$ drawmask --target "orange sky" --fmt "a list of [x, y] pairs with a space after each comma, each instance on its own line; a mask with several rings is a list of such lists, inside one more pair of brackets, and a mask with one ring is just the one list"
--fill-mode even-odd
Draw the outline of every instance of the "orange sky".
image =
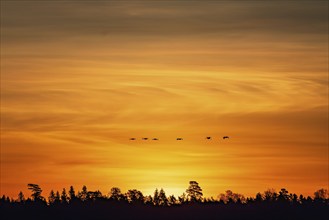
[[[216, 196], [228, 189], [250, 196], [270, 188], [286, 188], [291, 192], [312, 195], [315, 190], [328, 187], [328, 1], [281, 2], [237, 1], [233, 2], [223, 1], [140, 1], [83, 2], [67, 1], [1, 1], [1, 193], [15, 198], [21, 189], [28, 196], [27, 183], [38, 183], [47, 197], [50, 189], [60, 190], [71, 185], [78, 190], [85, 184], [92, 190], [100, 189], [105, 195], [112, 186], [119, 186], [124, 192], [135, 187], [147, 195], [153, 193], [155, 188], [164, 188], [167, 194], [181, 195], [191, 179], [198, 181], [206, 196]], [[141, 137], [158, 137], [160, 141], [140, 141]], [[221, 140], [224, 135], [230, 135], [230, 140]], [[206, 141], [205, 136], [213, 136], [213, 141]], [[137, 137], [138, 141], [129, 141], [129, 137]], [[183, 137], [185, 141], [175, 141], [176, 137]]]

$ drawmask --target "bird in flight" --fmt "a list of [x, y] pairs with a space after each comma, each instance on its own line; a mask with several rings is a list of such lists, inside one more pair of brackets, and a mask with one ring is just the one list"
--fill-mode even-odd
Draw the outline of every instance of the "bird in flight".
[[207, 140], [210, 140], [212, 138], [210, 137], [206, 137]]
[[136, 138], [130, 138], [130, 140], [136, 140]]
[[148, 138], [142, 138], [142, 140], [148, 140]]
[[151, 140], [160, 140], [158, 138], [154, 138]]
[[183, 138], [178, 138], [175, 140], [183, 140]]
[[229, 136], [223, 136], [223, 139], [229, 139]]

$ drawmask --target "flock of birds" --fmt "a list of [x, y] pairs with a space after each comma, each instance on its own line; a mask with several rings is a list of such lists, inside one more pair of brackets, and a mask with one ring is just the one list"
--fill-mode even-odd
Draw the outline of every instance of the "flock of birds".
[[[150, 138], [143, 137], [142, 140], [145, 141], [149, 140], [149, 139]], [[225, 141], [225, 139], [229, 139], [229, 136], [224, 136], [222, 137]], [[175, 139], [178, 141], [182, 141], [183, 139], [184, 138], [179, 138], [181, 137]], [[150, 139], [151, 140], [156, 141], [160, 140], [157, 138], [154, 138]], [[211, 137], [207, 136], [209, 137], [207, 137], [204, 139], [210, 140], [213, 138]], [[135, 138], [130, 138], [131, 142], [132, 141], [138, 140]]]

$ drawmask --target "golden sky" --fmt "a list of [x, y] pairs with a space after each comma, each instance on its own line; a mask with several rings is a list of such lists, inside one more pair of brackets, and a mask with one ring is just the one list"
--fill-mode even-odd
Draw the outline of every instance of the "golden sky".
[[[312, 195], [315, 190], [328, 187], [328, 1], [96, 1], [1, 1], [1, 193], [15, 198], [21, 189], [28, 195], [26, 183], [38, 183], [47, 197], [50, 189], [60, 190], [71, 185], [79, 189], [86, 184], [90, 190], [100, 189], [105, 195], [114, 185], [125, 191], [136, 188], [147, 194], [153, 193], [155, 188], [164, 188], [167, 194], [181, 195], [191, 179], [198, 181], [207, 197], [216, 196], [228, 189], [250, 196], [270, 188], [286, 188], [291, 192]], [[160, 141], [141, 141], [142, 137], [158, 137]], [[213, 141], [205, 140], [205, 136], [213, 136]], [[228, 141], [221, 138], [226, 135], [231, 136]], [[137, 141], [129, 141], [129, 137], [136, 137]], [[176, 137], [183, 137], [184, 141], [176, 141]]]

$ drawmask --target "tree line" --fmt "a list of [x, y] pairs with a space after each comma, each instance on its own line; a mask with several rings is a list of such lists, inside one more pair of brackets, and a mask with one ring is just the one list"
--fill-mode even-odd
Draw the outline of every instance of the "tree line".
[[245, 197], [244, 195], [228, 190], [224, 193], [219, 194], [216, 198], [211, 197], [207, 198], [203, 196], [202, 189], [196, 181], [190, 181], [188, 187], [181, 196], [167, 195], [164, 189], [155, 189], [153, 195], [145, 195], [140, 191], [136, 189], [131, 189], [126, 192], [122, 192], [118, 187], [111, 188], [107, 194], [103, 194], [99, 190], [93, 191], [84, 186], [80, 190], [76, 191], [72, 185], [68, 190], [64, 188], [61, 192], [51, 190], [47, 196], [43, 196], [41, 187], [37, 184], [28, 184], [28, 188], [32, 193], [27, 199], [21, 191], [16, 199], [3, 196], [0, 199], [0, 213], [1, 219], [28, 219], [39, 220], [78, 219], [82, 220], [97, 219], [105, 220], [110, 219], [155, 219], [159, 220], [178, 219], [244, 219], [261, 220], [294, 219], [302, 220], [317, 219], [329, 219], [329, 201], [327, 189], [320, 189], [316, 191], [312, 197], [289, 193], [286, 189], [282, 189], [278, 192], [273, 189], [269, 189], [262, 193], [258, 193], [253, 197]]
[[47, 197], [43, 197], [41, 187], [37, 184], [31, 184], [26, 185], [31, 192], [31, 197], [25, 198], [23, 192], [19, 192], [17, 199], [10, 198], [4, 195], [0, 198], [0, 205], [7, 204], [41, 204], [49, 206], [64, 205], [83, 203], [109, 202], [146, 205], [159, 206], [176, 206], [193, 203], [200, 204], [242, 204], [265, 203], [282, 203], [299, 205], [306, 204], [324, 204], [329, 205], [329, 193], [327, 189], [320, 189], [315, 192], [313, 197], [300, 195], [293, 193], [289, 193], [284, 187], [278, 192], [273, 189], [268, 189], [262, 193], [258, 193], [253, 197], [245, 197], [244, 195], [228, 190], [224, 193], [219, 194], [216, 199], [212, 197], [208, 198], [203, 197], [202, 189], [196, 181], [190, 181], [187, 190], [180, 196], [176, 197], [172, 195], [167, 196], [163, 189], [155, 189], [153, 196], [150, 195], [146, 196], [140, 191], [136, 189], [131, 189], [124, 193], [117, 187], [112, 187], [109, 192], [110, 193], [104, 195], [101, 191], [89, 191], [86, 186], [83, 186], [81, 190], [76, 192], [73, 186], [70, 186], [68, 192], [64, 187], [62, 192], [51, 190]]

